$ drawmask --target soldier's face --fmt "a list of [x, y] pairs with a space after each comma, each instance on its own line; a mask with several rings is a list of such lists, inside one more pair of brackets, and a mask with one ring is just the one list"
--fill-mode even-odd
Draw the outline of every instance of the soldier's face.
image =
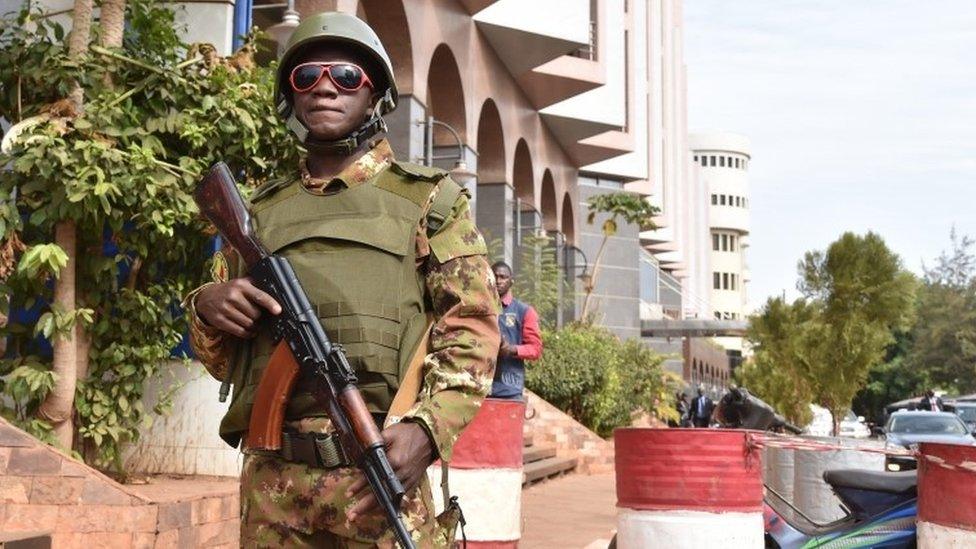
[[496, 281], [496, 291], [500, 297], [505, 295], [510, 289], [513, 282], [511, 272], [507, 269], [503, 267], [499, 267], [493, 270]]
[[[321, 140], [331, 141], [344, 138], [359, 127], [367, 118], [373, 103], [372, 98], [373, 90], [366, 85], [353, 92], [340, 89], [326, 75], [309, 91], [302, 93], [292, 92], [296, 116], [306, 125], [312, 137]], [[330, 63], [351, 63], [362, 66], [362, 61], [347, 49], [337, 45], [324, 44], [317, 45], [302, 54], [296, 64], [313, 62]]]

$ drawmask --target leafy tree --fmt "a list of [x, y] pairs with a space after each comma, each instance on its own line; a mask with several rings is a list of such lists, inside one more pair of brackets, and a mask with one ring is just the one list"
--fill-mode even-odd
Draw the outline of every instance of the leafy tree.
[[[204, 278], [210, 230], [199, 216], [191, 195], [202, 171], [219, 158], [229, 163], [244, 185], [244, 191], [296, 165], [299, 152], [275, 113], [271, 97], [272, 73], [252, 63], [254, 36], [243, 50], [226, 59], [215, 56], [211, 45], [182, 45], [171, 9], [150, 0], [104, 0], [101, 25], [92, 29], [106, 47], [88, 46], [78, 58], [70, 56], [62, 29], [29, 7], [0, 25], [0, 113], [15, 123], [4, 139], [0, 165], [10, 168], [0, 172], [0, 282], [0, 295], [7, 296], [9, 307], [37, 312], [38, 318], [12, 318], [0, 332], [9, 342], [8, 356], [0, 361], [3, 394], [0, 411], [33, 433], [49, 437], [51, 424], [36, 413], [49, 394], [68, 395], [75, 402], [78, 437], [73, 445], [97, 464], [120, 466], [120, 444], [135, 439], [148, 418], [142, 404], [144, 382], [164, 369], [187, 327], [178, 301]], [[64, 370], [52, 369], [52, 360], [37, 335], [59, 344], [74, 333], [75, 325], [86, 326], [81, 362], [74, 358]], [[76, 263], [75, 306], [62, 306], [54, 291], [58, 277], [65, 278], [70, 260]], [[124, 3], [126, 22], [120, 46], [109, 41], [107, 18]], [[58, 237], [57, 227], [75, 226], [75, 246]], [[66, 100], [78, 88], [84, 96], [83, 111]], [[77, 381], [76, 391], [67, 390], [73, 375]]]
[[809, 365], [807, 323], [816, 316], [817, 310], [802, 299], [789, 304], [783, 298], [770, 298], [758, 314], [752, 316], [747, 337], [754, 353], [736, 372], [736, 381], [762, 399], [796, 425], [805, 425], [813, 419], [810, 405], [813, 401], [813, 388], [807, 380]]
[[879, 236], [870, 232], [863, 236], [845, 233], [825, 250], [808, 252], [798, 266], [800, 277], [798, 287], [804, 295], [789, 306], [781, 299], [770, 299], [761, 313], [751, 319], [750, 337], [755, 348], [755, 358], [743, 368], [738, 380], [802, 425], [810, 419], [806, 410], [812, 401], [830, 410], [834, 420], [834, 434], [838, 434], [840, 421], [850, 406], [855, 395], [866, 383], [870, 369], [882, 365], [895, 333], [908, 329], [912, 318], [915, 290], [915, 278], [902, 268], [899, 257], [891, 252]]
[[911, 369], [925, 373], [929, 381], [940, 388], [961, 393], [976, 392], [976, 257], [973, 253], [973, 240], [968, 237], [959, 238], [954, 229], [950, 235], [951, 250], [942, 252], [933, 267], [925, 269], [918, 299], [918, 319], [911, 333], [912, 344], [906, 363]]
[[854, 395], [865, 384], [870, 367], [883, 363], [887, 347], [894, 341], [894, 331], [908, 329], [913, 313], [916, 279], [902, 268], [900, 259], [886, 245], [881, 237], [871, 231], [862, 236], [847, 232], [824, 251], [808, 252], [798, 266], [801, 277], [798, 288], [819, 309], [816, 317], [806, 323], [804, 331], [808, 339], [807, 379], [811, 384], [816, 402], [829, 410], [834, 418], [834, 435], [838, 433], [841, 419], [851, 405]]
[[852, 408], [858, 415], [862, 415], [877, 423], [883, 423], [885, 405], [921, 394], [930, 384], [927, 372], [912, 365], [907, 359], [910, 343], [909, 335], [903, 332], [895, 334], [895, 343], [889, 346], [888, 355], [885, 361], [870, 368], [865, 386], [855, 397]]
[[603, 222], [601, 228], [603, 235], [603, 239], [593, 263], [590, 275], [584, 286], [585, 297], [580, 316], [582, 320], [588, 321], [591, 314], [591, 304], [592, 294], [595, 288], [604, 253], [609, 239], [617, 233], [618, 223], [622, 220], [626, 223], [636, 225], [640, 231], [656, 229], [652, 219], [660, 210], [639, 195], [626, 192], [617, 192], [592, 196], [588, 202], [589, 213], [587, 219], [588, 224], [593, 224], [600, 213], [609, 215]]

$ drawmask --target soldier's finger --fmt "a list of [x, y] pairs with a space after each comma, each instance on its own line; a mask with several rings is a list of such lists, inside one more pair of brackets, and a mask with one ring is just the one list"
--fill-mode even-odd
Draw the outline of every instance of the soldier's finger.
[[261, 316], [261, 310], [251, 302], [248, 298], [242, 296], [238, 299], [230, 300], [230, 303], [238, 310], [248, 317], [250, 320], [255, 321]]
[[254, 324], [252, 320], [243, 313], [231, 305], [221, 311], [221, 323], [218, 327], [238, 337], [246, 338], [251, 337]]
[[276, 315], [281, 312], [281, 307], [272, 296], [254, 286], [250, 279], [247, 279], [248, 283], [240, 286], [245, 295], [250, 301], [259, 305], [273, 314]]

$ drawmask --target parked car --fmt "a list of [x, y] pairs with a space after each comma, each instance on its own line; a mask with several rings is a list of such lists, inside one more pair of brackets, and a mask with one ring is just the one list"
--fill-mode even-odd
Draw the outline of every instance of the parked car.
[[840, 428], [840, 436], [854, 438], [869, 438], [871, 435], [871, 431], [865, 423], [865, 418], [862, 416], [856, 416], [852, 411], [848, 411], [841, 423]]
[[[813, 436], [831, 436], [833, 427], [832, 419], [832, 415], [827, 409], [817, 405], [811, 405], [811, 410], [813, 414], [813, 420], [804, 429], [804, 433]], [[864, 416], [856, 416], [853, 412], [849, 410], [844, 417], [841, 422], [839, 435], [843, 437], [860, 438], [867, 438], [871, 436], [871, 431], [864, 422]]]
[[[976, 440], [967, 426], [955, 413], [945, 412], [913, 411], [895, 411], [889, 418], [885, 427], [886, 449], [914, 449], [920, 442], [931, 442], [976, 446]], [[889, 471], [901, 471], [917, 469], [917, 464], [914, 456], [904, 456], [886, 455], [885, 469]]]
[[976, 431], [976, 401], [964, 401], [958, 400], [953, 403], [956, 414], [964, 421], [971, 432]]

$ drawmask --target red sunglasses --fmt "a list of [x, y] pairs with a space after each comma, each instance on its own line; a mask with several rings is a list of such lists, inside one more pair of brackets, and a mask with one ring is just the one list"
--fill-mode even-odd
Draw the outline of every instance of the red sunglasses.
[[355, 92], [365, 85], [373, 89], [373, 85], [363, 69], [355, 64], [343, 62], [337, 63], [308, 62], [297, 65], [291, 72], [289, 80], [293, 90], [298, 93], [305, 93], [316, 87], [326, 73], [332, 82], [338, 89], [347, 92]]

